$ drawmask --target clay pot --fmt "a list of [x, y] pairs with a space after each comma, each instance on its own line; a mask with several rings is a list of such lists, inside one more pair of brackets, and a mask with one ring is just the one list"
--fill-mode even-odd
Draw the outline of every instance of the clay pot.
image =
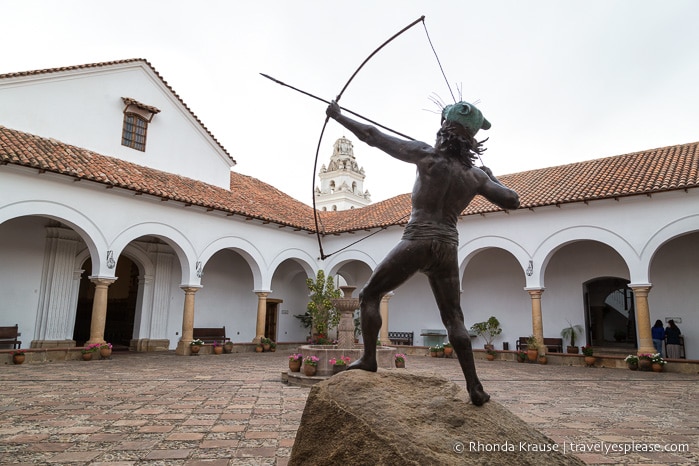
[[584, 359], [586, 366], [590, 367], [594, 366], [594, 365], [596, 361], [596, 357], [592, 356], [585, 356]]
[[196, 355], [200, 352], [201, 346], [199, 345], [190, 345], [190, 351], [192, 355]]
[[216, 346], [212, 348], [214, 349], [213, 350], [214, 354], [218, 355], [223, 354], [223, 350], [224, 350], [223, 346]]
[[304, 364], [303, 367], [304, 374], [307, 376], [313, 376], [315, 375], [317, 370], [317, 366], [312, 365], [308, 364]]
[[112, 349], [108, 347], [102, 347], [104, 348], [100, 348], [99, 352], [102, 359], [110, 359], [112, 354]]
[[301, 360], [291, 360], [290, 358], [289, 363], [289, 368], [291, 372], [300, 372], [301, 362]]
[[664, 370], [664, 366], [661, 364], [656, 363], [652, 363], [652, 368], [653, 372], [661, 372]]
[[82, 353], [82, 358], [84, 361], [88, 361], [92, 360], [92, 352], [85, 352], [87, 353]]
[[14, 354], [13, 357], [13, 363], [16, 364], [20, 364], [24, 363], [25, 359], [25, 354]]

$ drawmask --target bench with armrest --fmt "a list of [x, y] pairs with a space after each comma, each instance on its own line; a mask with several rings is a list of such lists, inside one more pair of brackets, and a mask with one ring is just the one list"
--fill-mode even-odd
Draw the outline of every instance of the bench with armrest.
[[193, 328], [193, 338], [201, 340], [206, 344], [211, 344], [215, 342], [224, 343], [227, 341], [230, 341], [230, 338], [226, 337], [225, 326], [218, 328]]
[[391, 344], [398, 345], [408, 345], [413, 346], [413, 338], [414, 332], [388, 332], [389, 339]]
[[[563, 338], [544, 338], [543, 344], [547, 347], [547, 352], [552, 353], [563, 353]], [[519, 337], [519, 338], [516, 344], [516, 350], [527, 351], [528, 347], [527, 341], [529, 337]]]
[[18, 340], [19, 333], [18, 328], [18, 323], [14, 326], [4, 326], [0, 327], [0, 348], [5, 346], [9, 346], [11, 345], [13, 349], [21, 348], [21, 341]]

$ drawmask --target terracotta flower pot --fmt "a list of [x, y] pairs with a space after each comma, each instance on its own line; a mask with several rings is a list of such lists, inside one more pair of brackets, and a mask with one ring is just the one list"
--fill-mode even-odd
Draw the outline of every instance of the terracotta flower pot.
[[201, 346], [199, 345], [190, 345], [190, 351], [192, 355], [197, 355], [199, 352], [201, 348]]
[[223, 354], [223, 350], [224, 350], [223, 346], [217, 346], [213, 347], [213, 352], [218, 355]]
[[102, 347], [104, 348], [100, 348], [99, 352], [102, 359], [108, 359], [110, 358], [112, 353], [112, 349], [108, 347]]
[[304, 364], [303, 367], [305, 376], [313, 376], [315, 375], [317, 370], [317, 366], [312, 365], [308, 364]]
[[590, 367], [594, 366], [594, 365], [596, 361], [596, 357], [592, 356], [585, 356], [584, 359], [586, 366]]
[[405, 368], [405, 361], [395, 361], [395, 367], [398, 368]]
[[225, 353], [232, 353], [233, 347], [233, 343], [231, 342], [226, 342], [223, 347]]
[[13, 363], [16, 364], [20, 364], [24, 363], [25, 359], [25, 354], [17, 354], [13, 355]]
[[652, 370], [655, 372], [661, 372], [664, 370], [664, 366], [662, 364], [656, 363], [652, 363]]
[[290, 358], [289, 363], [289, 368], [291, 372], [300, 372], [301, 362], [301, 360], [291, 360]]
[[82, 353], [82, 358], [84, 361], [88, 361], [92, 360], [92, 352], [85, 352], [87, 353]]
[[638, 363], [639, 370], [644, 371], [648, 371], [652, 370], [652, 361], [648, 359], [639, 359], [639, 365]]

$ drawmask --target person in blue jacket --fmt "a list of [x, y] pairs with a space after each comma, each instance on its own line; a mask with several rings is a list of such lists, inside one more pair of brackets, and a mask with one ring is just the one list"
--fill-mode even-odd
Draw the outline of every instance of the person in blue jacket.
[[662, 348], [665, 337], [665, 332], [662, 321], [658, 319], [652, 328], [652, 338], [654, 346], [655, 346], [656, 352], [663, 356]]

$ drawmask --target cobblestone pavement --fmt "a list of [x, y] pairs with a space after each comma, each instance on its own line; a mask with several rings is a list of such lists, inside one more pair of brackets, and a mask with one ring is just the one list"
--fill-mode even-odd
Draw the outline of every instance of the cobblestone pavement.
[[[183, 465], [286, 465], [309, 389], [281, 384], [281, 373], [287, 366], [287, 352], [254, 354], [250, 353], [183, 357], [168, 353], [115, 353], [111, 360], [54, 362], [0, 367], [0, 464]], [[633, 446], [638, 450], [659, 446], [672, 451], [619, 453], [599, 451], [577, 453], [588, 464], [699, 464], [699, 440], [698, 375], [634, 372], [628, 370], [477, 361], [479, 376], [493, 399], [554, 440], [560, 449], [590, 450]], [[418, 373], [435, 373], [465, 386], [456, 360], [409, 356], [406, 370]]]

